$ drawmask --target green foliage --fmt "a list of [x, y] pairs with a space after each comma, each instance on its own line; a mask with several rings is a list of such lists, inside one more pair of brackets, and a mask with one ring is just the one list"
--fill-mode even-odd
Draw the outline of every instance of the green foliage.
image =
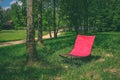
[[[87, 0], [61, 0], [61, 5], [60, 5], [62, 12], [62, 13], [64, 20], [68, 20], [69, 23], [66, 25], [71, 27], [70, 28], [72, 27], [70, 26], [75, 27], [76, 25], [77, 30], [79, 29], [77, 28], [88, 30], [86, 29], [84, 28], [88, 28], [89, 32], [90, 30], [107, 31], [118, 31], [120, 30], [118, 26], [119, 26], [119, 16], [118, 16], [120, 12], [119, 7], [120, 7], [119, 3], [120, 5], [120, 0], [91, 0], [93, 1]], [[80, 30], [78, 31], [80, 32], [82, 31]]]
[[[95, 12], [93, 13], [97, 16], [95, 16], [96, 23], [94, 23], [95, 25], [98, 29], [98, 31], [117, 31], [118, 29], [118, 31], [120, 30], [116, 27], [118, 26], [117, 23], [119, 23], [119, 19], [118, 21], [119, 16], [116, 16], [119, 14], [118, 7], [120, 7], [120, 5], [118, 5], [120, 2], [119, 0], [105, 0], [101, 1], [97, 2], [99, 1], [94, 1], [91, 3], [94, 4], [96, 2], [97, 4], [95, 5], [98, 7], [94, 8]], [[91, 6], [96, 7], [92, 5], [91, 5]], [[90, 9], [93, 10], [93, 8]], [[118, 19], [115, 19], [116, 18]]]
[[13, 19], [14, 26], [16, 30], [18, 26], [19, 27], [22, 27], [20, 26], [25, 27], [26, 27], [26, 15], [27, 17], [26, 13], [25, 2], [23, 0], [22, 5], [23, 6], [18, 5], [18, 3], [17, 2], [13, 4], [12, 3], [11, 10], [11, 16], [10, 14], [12, 21]]
[[[25, 44], [18, 45], [7, 47], [1, 47], [0, 50], [0, 75], [1, 73], [0, 78], [2, 80], [36, 80], [60, 80], [58, 79], [65, 80], [115, 80], [113, 79], [118, 80], [120, 79], [120, 61], [119, 63], [120, 51], [120, 41], [119, 43], [120, 37], [119, 38], [120, 34], [119, 32], [108, 32], [98, 33], [97, 32], [95, 41], [92, 52], [92, 56], [88, 62], [81, 61], [83, 62], [81, 63], [76, 65], [76, 64], [71, 65], [71, 63], [65, 63], [59, 55], [60, 54], [66, 54], [70, 52], [73, 46], [75, 39], [76, 36], [75, 33], [67, 32], [65, 33], [63, 33], [62, 36], [61, 36], [56, 39], [50, 39], [44, 40], [44, 46], [42, 47], [37, 47], [39, 58], [41, 60], [32, 65], [34, 66], [28, 67], [26, 65]], [[79, 60], [76, 61], [79, 62]]]
[[[61, 0], [61, 2], [60, 6], [62, 11], [62, 15], [66, 17], [62, 17], [66, 20], [68, 20], [69, 23], [65, 25], [67, 25], [78, 28], [79, 25], [80, 27], [80, 25], [82, 21], [81, 22], [82, 16], [82, 12], [83, 8], [82, 10], [83, 2], [82, 4], [81, 0], [68, 0], [70, 1], [66, 0]], [[77, 29], [76, 28], [76, 30], [77, 30]]]
[[[57, 28], [62, 28], [67, 26], [70, 29], [68, 30], [72, 30], [74, 28], [76, 31], [81, 33], [82, 32], [81, 30], [85, 29], [87, 32], [87, 27], [90, 32], [95, 31], [120, 31], [120, 19], [119, 21], [120, 17], [119, 15], [120, 11], [120, 0], [91, 0], [93, 1], [87, 0], [55, 0], [56, 21], [55, 21]], [[17, 29], [19, 29], [19, 27], [26, 27], [26, 0], [18, 0], [22, 2], [22, 4], [21, 6], [16, 3], [12, 5], [11, 9], [6, 10], [2, 10], [0, 7], [0, 13], [4, 13], [2, 14], [0, 14], [0, 26], [1, 28], [4, 22], [5, 24], [8, 20], [12, 20], [14, 24], [14, 28]], [[43, 0], [42, 7], [42, 12], [43, 30], [47, 30], [52, 29], [53, 31], [53, 22], [54, 24], [53, 15], [53, 0]], [[34, 1], [34, 21], [36, 29], [38, 25], [37, 23], [38, 19], [37, 20], [37, 15], [38, 7], [37, 9], [38, 4], [37, 1]]]
[[9, 9], [5, 10], [0, 7], [0, 30], [4, 29], [4, 26], [10, 18], [9, 13], [10, 15], [10, 10]]
[[3, 23], [2, 19], [3, 15], [2, 12], [3, 14], [2, 9], [0, 6], [0, 14], [1, 12], [0, 17], [0, 31], [1, 29], [3, 24], [1, 23]]

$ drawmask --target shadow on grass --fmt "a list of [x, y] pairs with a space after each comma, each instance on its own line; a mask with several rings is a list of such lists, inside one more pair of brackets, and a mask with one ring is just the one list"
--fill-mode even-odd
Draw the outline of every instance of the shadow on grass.
[[40, 58], [44, 58], [46, 60], [47, 57], [45, 56], [50, 56], [56, 52], [57, 51], [63, 49], [67, 47], [70, 47], [74, 45], [74, 43], [76, 36], [73, 34], [70, 35], [62, 36], [55, 39], [54, 38], [50, 39], [48, 39], [44, 40], [44, 45], [41, 49], [41, 47], [38, 47], [38, 53]]
[[[37, 47], [39, 58], [41, 60], [37, 61], [40, 62], [34, 67], [26, 67], [25, 65], [26, 61], [25, 48], [25, 44], [18, 45], [2, 48], [0, 48], [0, 80], [54, 80], [56, 76], [60, 75], [64, 70], [60, 65], [56, 65], [54, 62], [50, 62], [47, 58], [53, 56], [57, 51], [65, 49], [67, 47], [72, 47], [74, 44], [76, 36], [76, 35], [71, 33], [69, 34], [64, 34], [64, 35], [59, 37], [55, 39], [48, 39], [44, 40], [44, 46], [42, 47]], [[87, 58], [79, 59], [72, 59], [74, 60], [69, 59], [68, 58], [66, 63], [70, 65], [73, 64], [71, 65], [79, 66], [83, 64], [89, 63], [96, 60], [100, 58], [100, 56], [95, 56], [93, 55]], [[109, 45], [106, 46], [103, 44], [107, 44], [107, 42], [110, 38], [111, 36], [108, 34], [102, 35], [97, 33], [95, 43], [95, 47], [99, 46], [104, 48], [105, 47], [107, 48]], [[57, 59], [55, 55], [54, 57], [54, 60]]]
[[[75, 41], [76, 35], [72, 33], [69, 34], [64, 34], [64, 35], [59, 37], [55, 39], [48, 39], [44, 40], [44, 46], [42, 47], [37, 47], [38, 53], [40, 60], [34, 67], [27, 67], [25, 66], [26, 60], [26, 54], [25, 56], [26, 51], [25, 44], [17, 45], [8, 47], [0, 48], [0, 80], [54, 80], [56, 76], [58, 76], [65, 70], [60, 66], [59, 61], [57, 65], [56, 63], [55, 65], [54, 60], [58, 59], [54, 55], [57, 51], [65, 49], [67, 47], [71, 47], [73, 46]], [[105, 48], [109, 47], [112, 44], [114, 44], [114, 42], [107, 44], [110, 39], [112, 39], [112, 37], [108, 34], [102, 35], [104, 34], [97, 34], [96, 37], [95, 44], [94, 48], [100, 47]], [[82, 64], [91, 63], [89, 62], [95, 61], [100, 58], [100, 56], [96, 56], [92, 55], [92, 56], [87, 58], [81, 59], [76, 59], [72, 60], [74, 65], [80, 66], [82, 62]], [[50, 59], [53, 59], [53, 62], [50, 62], [48, 59], [48, 57], [49, 57], [53, 56], [55, 57]], [[69, 58], [67, 63], [71, 65], [71, 59], [70, 61]]]
[[53, 38], [54, 39], [50, 39], [46, 40], [44, 45], [47, 46], [51, 46], [51, 50], [57, 51], [57, 50], [67, 47], [74, 45], [75, 40], [76, 36], [77, 35], [70, 35], [66, 36], [62, 36], [55, 39]]
[[3, 69], [0, 73], [0, 80], [40, 80], [38, 79], [43, 80], [50, 80], [48, 79], [53, 80], [56, 75], [57, 77], [57, 75], [61, 70], [62, 72], [61, 68], [54, 68], [56, 67], [50, 68], [33, 68], [29, 67], [31, 68], [27, 68], [20, 66], [13, 66], [15, 67], [11, 66], [13, 67], [8, 66], [10, 67], [5, 67], [5, 65], [1, 66], [0, 69], [2, 67], [3, 68], [4, 66], [4, 71]]
[[[47, 63], [52, 64], [48, 62], [50, 61], [47, 61], [47, 56], [51, 56], [52, 55], [56, 52], [60, 50], [65, 49], [67, 47], [71, 47], [71, 50], [73, 46], [75, 41], [76, 35], [74, 34], [70, 34], [72, 33], [66, 35], [65, 33], [64, 36], [61, 36], [55, 39], [54, 38], [52, 39], [47, 39], [44, 41], [44, 45], [43, 48], [38, 47], [38, 50], [39, 56], [41, 60], [42, 61]], [[82, 58], [78, 59], [73, 59], [72, 61], [76, 62], [75, 63], [75, 65], [81, 65], [81, 63], [85, 63], [89, 62], [93, 60], [96, 60], [100, 58], [100, 56], [89, 56], [91, 57], [84, 58], [80, 59]], [[63, 59], [67, 60], [65, 62], [69, 63], [70, 65], [71, 63], [71, 59], [65, 58]], [[97, 46], [99, 43], [96, 43]], [[97, 39], [98, 41], [99, 36]], [[101, 42], [101, 39], [100, 40]]]
[[[66, 35], [59, 37], [56, 39], [52, 38], [54, 39], [49, 39], [45, 40], [45, 41], [44, 45], [46, 46], [41, 49], [40, 48], [38, 49], [39, 55], [39, 56], [43, 61], [44, 62], [48, 63], [50, 62], [45, 60], [47, 60], [47, 56], [51, 56], [52, 55], [56, 52], [60, 50], [65, 49], [67, 47], [71, 47], [72, 50], [72, 47], [74, 44], [76, 36], [75, 34], [68, 34], [70, 35]], [[80, 65], [82, 64], [80, 63], [84, 64], [82, 63], [87, 63], [93, 60], [96, 60], [100, 58], [100, 56], [89, 56], [91, 57], [84, 58], [80, 59], [82, 58], [78, 59], [73, 59], [72, 61], [69, 57], [69, 60], [68, 58], [64, 58], [65, 63], [72, 64], [70, 63], [77, 65], [77, 66]]]
[[19, 45], [17, 45], [13, 46], [0, 48], [0, 52], [1, 50], [0, 55], [0, 80], [54, 80], [54, 78], [58, 75], [56, 74], [60, 74], [63, 70], [60, 66], [56, 66], [52, 64], [48, 64], [50, 63], [48, 61], [44, 62], [38, 61], [34, 66], [30, 67], [26, 67], [26, 60], [25, 49], [25, 45], [23, 44]]
[[64, 62], [70, 65], [80, 67], [81, 65], [89, 63], [94, 60], [96, 61], [97, 60], [101, 57], [99, 56], [95, 56], [91, 55], [93, 56], [83, 57], [78, 57], [80, 58], [76, 57], [78, 58], [66, 57], [61, 57], [63, 58], [63, 62]]
[[76, 36], [75, 36], [71, 34], [68, 35], [64, 36], [63, 36], [56, 39], [48, 39], [44, 40], [44, 47], [38, 47], [38, 54], [40, 59], [37, 64], [33, 67], [26, 67], [26, 49], [25, 44], [16, 45], [7, 47], [0, 48], [0, 63], [1, 61], [0, 66], [0, 80], [54, 80], [56, 76], [57, 76], [63, 72], [61, 71], [65, 71], [64, 70], [60, 65], [57, 65], [48, 61], [47, 58], [49, 56], [50, 56], [57, 51], [61, 49], [64, 49], [66, 47], [72, 46], [74, 42]]

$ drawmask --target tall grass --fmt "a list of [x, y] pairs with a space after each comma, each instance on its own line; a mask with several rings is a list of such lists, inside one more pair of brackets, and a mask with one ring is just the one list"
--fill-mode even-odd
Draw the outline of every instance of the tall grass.
[[67, 33], [63, 33], [63, 35], [56, 39], [48, 39], [44, 40], [44, 46], [41, 47], [37, 46], [38, 55], [39, 57], [39, 61], [35, 63], [32, 67], [27, 67], [26, 64], [26, 51], [25, 44], [18, 45], [7, 47], [1, 47], [0, 50], [0, 80], [120, 80], [120, 63], [119, 59], [120, 55], [120, 44], [120, 33], [98, 33], [97, 32], [95, 41], [92, 52], [92, 55], [88, 61], [82, 61], [82, 62], [78, 59], [77, 62], [81, 62], [82, 63], [77, 64], [68, 63], [64, 62], [62, 57], [58, 56], [61, 54], [69, 53], [72, 49], [76, 37], [75, 33], [65, 32]]

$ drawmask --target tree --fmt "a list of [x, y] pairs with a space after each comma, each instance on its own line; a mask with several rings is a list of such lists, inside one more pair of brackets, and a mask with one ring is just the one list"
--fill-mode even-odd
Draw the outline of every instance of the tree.
[[21, 19], [20, 21], [20, 17], [19, 13], [20, 15], [19, 10], [19, 5], [18, 7], [17, 3], [15, 3], [11, 5], [11, 16], [13, 23], [14, 21], [14, 26], [16, 30], [18, 26], [19, 27], [20, 27]]
[[38, 0], [38, 44], [41, 45], [42, 45], [42, 41], [43, 43], [42, 38], [42, 0]]
[[45, 26], [49, 27], [47, 29], [49, 33], [50, 37], [51, 38], [52, 38], [51, 29], [51, 23], [54, 21], [51, 20], [52, 16], [52, 9], [51, 0], [44, 0], [45, 10], [44, 9], [44, 14], [46, 14], [46, 17], [44, 16], [45, 17], [44, 20], [46, 19], [47, 23], [47, 25]]
[[8, 9], [4, 10], [4, 9], [0, 7], [0, 27], [1, 31], [3, 29], [12, 29], [13, 27], [14, 26], [10, 27], [6, 26], [8, 25], [9, 21], [11, 21], [10, 13], [11, 15], [11, 13], [10, 9]]
[[27, 17], [26, 6], [26, 0], [20, 0], [18, 1], [22, 4], [19, 6], [20, 12], [19, 11], [20, 15], [20, 19], [21, 19], [20, 27], [26, 27], [27, 26], [26, 22], [27, 24], [26, 20], [27, 22], [26, 17], [27, 19], [26, 15]]
[[57, 38], [57, 34], [56, 25], [56, 0], [53, 0], [53, 20], [54, 24], [53, 22], [54, 30], [54, 38]]
[[1, 7], [0, 8], [0, 30], [2, 30], [3, 22], [3, 11]]
[[32, 0], [27, 0], [27, 37], [26, 42], [27, 40], [26, 44], [27, 56], [27, 61], [28, 65], [31, 65], [36, 59], [37, 61], [37, 54], [35, 42], [35, 30], [33, 16], [33, 7], [34, 1]]
[[77, 35], [79, 32], [79, 27], [81, 27], [83, 20], [83, 11], [82, 7], [83, 9], [83, 4], [82, 0], [68, 0], [70, 1], [66, 0], [61, 0], [62, 4], [61, 6], [62, 10], [61, 8], [62, 12], [62, 14], [65, 16], [64, 19], [69, 21], [69, 22], [70, 29], [72, 25], [72, 29], [73, 27]]
[[84, 18], [84, 33], [88, 33], [88, 0], [83, 0], [84, 8], [84, 16], [83, 14]]

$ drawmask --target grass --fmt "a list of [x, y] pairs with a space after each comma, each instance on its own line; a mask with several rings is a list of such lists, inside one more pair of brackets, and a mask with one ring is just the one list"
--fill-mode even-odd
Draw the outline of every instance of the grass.
[[[26, 30], [4, 30], [0, 31], [0, 42], [6, 42], [10, 41], [21, 40], [26, 38]], [[43, 32], [43, 35], [47, 34], [47, 32]], [[37, 30], [36, 32], [36, 37], [37, 35]]]
[[0, 80], [120, 80], [120, 62], [119, 60], [120, 56], [119, 52], [120, 54], [120, 34], [119, 32], [115, 33], [112, 32], [108, 33], [98, 33], [97, 32], [95, 41], [92, 52], [92, 57], [86, 62], [84, 61], [79, 64], [75, 64], [71, 65], [71, 63], [66, 63], [61, 60], [64, 59], [60, 57], [59, 54], [69, 53], [71, 50], [73, 46], [75, 39], [75, 33], [71, 32], [65, 32], [59, 38], [55, 39], [50, 39], [44, 40], [44, 46], [42, 47], [37, 46], [38, 56], [39, 54], [40, 61], [36, 62], [32, 67], [27, 67], [26, 64], [26, 57], [25, 53], [26, 53], [25, 49], [25, 44], [16, 45], [7, 47], [1, 47], [0, 50]]

